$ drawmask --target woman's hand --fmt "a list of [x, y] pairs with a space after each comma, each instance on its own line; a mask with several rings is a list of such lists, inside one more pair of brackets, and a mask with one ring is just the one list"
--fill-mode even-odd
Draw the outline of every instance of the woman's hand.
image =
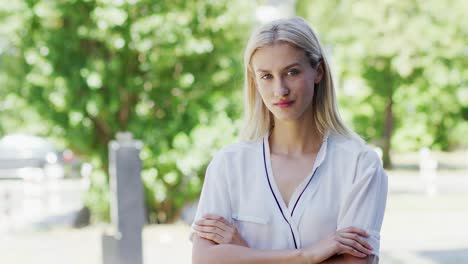
[[302, 250], [304, 255], [309, 263], [320, 263], [337, 254], [348, 254], [360, 258], [364, 258], [371, 254], [373, 248], [364, 240], [370, 235], [364, 231], [364, 230], [352, 227], [348, 227], [340, 230], [308, 248]]
[[202, 219], [196, 222], [194, 228], [197, 232], [197, 235], [201, 237], [212, 241], [218, 244], [232, 244], [241, 246], [248, 247], [247, 243], [245, 241], [238, 232], [236, 227], [229, 223], [227, 220], [220, 216], [212, 215], [205, 215]]

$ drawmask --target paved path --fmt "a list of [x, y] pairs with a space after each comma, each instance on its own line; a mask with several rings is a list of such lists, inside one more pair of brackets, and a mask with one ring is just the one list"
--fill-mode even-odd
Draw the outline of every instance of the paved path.
[[[444, 264], [452, 264], [468, 263], [468, 229], [466, 225], [468, 221], [468, 194], [451, 194], [429, 197], [412, 194], [390, 194], [382, 232], [382, 252], [381, 263]], [[99, 264], [101, 259], [100, 238], [103, 226], [93, 226], [82, 229], [59, 229], [46, 232], [40, 232], [36, 231], [2, 235], [0, 239], [0, 263], [29, 264], [29, 263], [68, 264]], [[187, 225], [181, 224], [159, 225], [147, 226], [144, 230], [144, 251], [145, 263], [169, 263], [179, 264], [190, 263], [191, 245], [187, 238], [189, 229]]]
[[[401, 156], [398, 164], [404, 164], [399, 169], [389, 172], [389, 184], [390, 188], [386, 213], [382, 230], [381, 253], [381, 263], [388, 264], [408, 263], [413, 264], [463, 264], [468, 262], [468, 170], [464, 167], [456, 167], [444, 162], [437, 179], [438, 189], [438, 194], [431, 196], [426, 195], [424, 182], [419, 176], [414, 164], [404, 165], [405, 157]], [[0, 263], [28, 264], [32, 263], [63, 264], [101, 264], [101, 236], [104, 226], [92, 226], [81, 229], [55, 229], [51, 231], [23, 231], [19, 233], [6, 233], [0, 234]], [[191, 245], [187, 238], [189, 226], [183, 224], [157, 225], [144, 227], [144, 258], [146, 264], [182, 264], [191, 263]]]

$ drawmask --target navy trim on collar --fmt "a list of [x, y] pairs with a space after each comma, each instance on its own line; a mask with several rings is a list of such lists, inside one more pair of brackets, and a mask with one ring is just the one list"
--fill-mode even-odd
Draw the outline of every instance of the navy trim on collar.
[[314, 171], [311, 178], [310, 178], [308, 182], [297, 199], [293, 207], [291, 214], [291, 216], [293, 216], [295, 209], [301, 197], [309, 185], [312, 179], [313, 179], [316, 172], [319, 167], [316, 167]]
[[[291, 234], [292, 234], [295, 248], [298, 249], [296, 239], [293, 231], [291, 225], [285, 216], [277, 198], [272, 188], [268, 173], [267, 164], [266, 166], [265, 147], [265, 143], [263, 140], [263, 158], [266, 175], [268, 182], [270, 190], [273, 196], [282, 215], [284, 219], [290, 228]], [[302, 196], [302, 193], [301, 194]], [[296, 203], [297, 205], [297, 202]]]

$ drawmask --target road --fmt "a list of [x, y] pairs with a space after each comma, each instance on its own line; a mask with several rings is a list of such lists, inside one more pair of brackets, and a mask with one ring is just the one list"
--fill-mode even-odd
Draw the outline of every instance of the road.
[[[397, 264], [401, 263], [422, 264], [457, 264], [468, 263], [468, 171], [466, 165], [455, 166], [442, 162], [435, 181], [437, 188], [430, 196], [426, 191], [427, 182], [418, 172], [413, 165], [405, 165], [406, 156], [400, 156], [397, 160], [399, 167], [393, 171], [389, 171], [389, 192], [386, 213], [381, 233], [381, 263]], [[0, 237], [0, 263], [28, 264], [33, 263], [62, 264], [101, 264], [101, 235], [106, 227], [102, 225], [94, 225], [83, 229], [58, 228], [47, 231], [24, 229], [14, 232], [3, 233]], [[143, 231], [144, 243], [144, 263], [161, 263], [180, 264], [191, 263], [191, 245], [188, 239], [189, 227], [182, 223], [168, 225], [156, 225], [146, 226]], [[460, 160], [455, 161], [460, 165]]]

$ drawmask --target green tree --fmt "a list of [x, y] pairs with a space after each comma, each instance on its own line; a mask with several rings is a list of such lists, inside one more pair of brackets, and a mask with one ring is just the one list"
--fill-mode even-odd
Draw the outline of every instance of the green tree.
[[351, 119], [356, 131], [367, 139], [377, 142], [383, 149], [384, 154], [383, 159], [385, 168], [391, 167], [390, 151], [392, 146], [407, 150], [427, 146], [443, 149], [462, 144], [468, 145], [462, 135], [468, 134], [468, 95], [466, 45], [468, 41], [468, 21], [464, 18], [468, 5], [466, 1], [458, 0], [445, 1], [429, 0], [402, 1], [392, 0], [378, 2], [367, 0], [362, 1], [350, 0], [337, 0], [333, 1], [298, 1], [299, 14], [308, 18], [315, 25], [324, 41], [330, 45], [339, 81], [340, 102], [347, 111], [346, 116]]
[[[213, 1], [158, 1], [144, 0], [122, 1], [94, 0], [60, 1], [22, 0], [0, 7], [2, 31], [8, 35], [10, 51], [8, 55], [15, 67], [6, 67], [2, 63], [1, 74], [20, 81], [7, 83], [8, 93], [14, 93], [21, 97], [54, 126], [53, 135], [65, 138], [70, 148], [92, 160], [99, 169], [93, 176], [93, 187], [87, 199], [91, 209], [106, 218], [109, 206], [104, 202], [108, 197], [107, 170], [107, 145], [118, 131], [129, 131], [145, 143], [142, 155], [144, 166], [143, 177], [145, 185], [148, 214], [152, 222], [172, 221], [185, 201], [198, 196], [204, 168], [214, 148], [233, 139], [235, 127], [231, 120], [240, 114], [236, 101], [242, 84], [241, 49], [252, 21], [252, 9], [247, 2]], [[224, 130], [209, 130], [210, 125]]]

